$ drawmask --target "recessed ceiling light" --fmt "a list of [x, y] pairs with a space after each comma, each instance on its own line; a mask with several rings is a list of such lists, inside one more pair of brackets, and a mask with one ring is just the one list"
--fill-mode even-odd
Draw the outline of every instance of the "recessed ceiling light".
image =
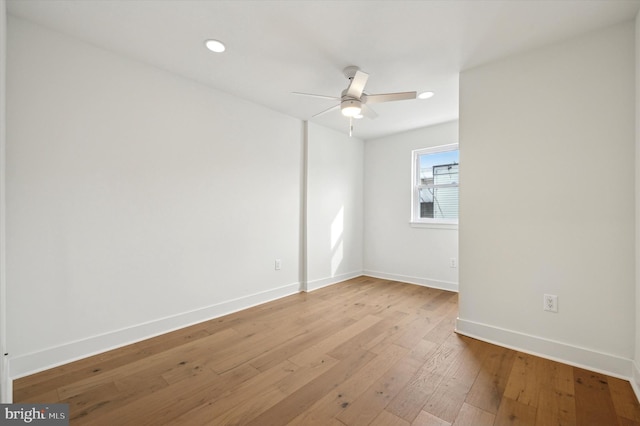
[[421, 93], [417, 96], [418, 98], [419, 99], [428, 99], [434, 96], [435, 93], [431, 91], [426, 91]]
[[221, 42], [217, 40], [210, 39], [205, 42], [206, 47], [211, 51], [217, 53], [221, 53], [225, 51], [225, 45]]

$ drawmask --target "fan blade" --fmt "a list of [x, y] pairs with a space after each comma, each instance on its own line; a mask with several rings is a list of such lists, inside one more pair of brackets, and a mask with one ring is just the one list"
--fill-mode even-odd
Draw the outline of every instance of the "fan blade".
[[378, 114], [371, 108], [366, 105], [362, 104], [362, 115], [370, 119], [374, 119], [378, 117]]
[[399, 92], [397, 93], [381, 94], [363, 95], [361, 101], [363, 103], [369, 104], [386, 102], [402, 100], [416, 99], [417, 92]]
[[304, 96], [313, 97], [324, 99], [333, 100], [338, 100], [338, 101], [342, 98], [332, 96], [328, 96], [315, 94], [306, 93], [298, 92], [291, 92], [292, 94]]
[[322, 115], [340, 107], [339, 103], [338, 105], [333, 106], [323, 111], [312, 116], [311, 118], [314, 118], [318, 116]]
[[358, 99], [362, 96], [363, 91], [369, 76], [368, 74], [358, 70], [353, 77], [349, 86], [346, 93], [347, 96], [352, 97]]

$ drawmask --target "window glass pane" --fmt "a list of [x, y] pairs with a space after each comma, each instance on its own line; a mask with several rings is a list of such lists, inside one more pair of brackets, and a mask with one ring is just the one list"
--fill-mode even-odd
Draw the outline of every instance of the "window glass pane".
[[459, 152], [457, 143], [438, 147], [426, 148], [413, 151], [413, 167], [414, 191], [412, 195], [412, 221], [427, 223], [433, 223], [456, 224], [458, 219], [459, 169]]
[[453, 219], [458, 219], [458, 187], [436, 187], [434, 188], [423, 188], [419, 189], [420, 218]]
[[434, 184], [451, 183], [453, 182], [434, 182], [434, 167], [437, 175], [437, 169], [444, 173], [448, 166], [455, 165], [455, 174], [456, 172], [455, 181], [457, 184], [457, 176], [459, 161], [459, 150], [454, 150], [445, 152], [437, 153], [423, 154], [419, 156], [420, 174], [420, 184], [425, 185]]

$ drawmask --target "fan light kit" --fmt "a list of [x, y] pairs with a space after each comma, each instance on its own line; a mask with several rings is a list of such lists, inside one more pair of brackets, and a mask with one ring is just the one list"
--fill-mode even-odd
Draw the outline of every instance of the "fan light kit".
[[362, 110], [361, 102], [358, 100], [352, 99], [348, 99], [341, 102], [341, 112], [344, 116], [349, 117], [355, 117], [360, 115]]
[[205, 44], [207, 48], [211, 51], [215, 53], [221, 53], [225, 51], [226, 49], [225, 45], [221, 42], [217, 40], [211, 39], [205, 41]]
[[367, 104], [379, 103], [402, 100], [416, 99], [416, 92], [404, 92], [381, 94], [370, 94], [363, 92], [369, 76], [369, 75], [361, 70], [356, 66], [348, 66], [343, 71], [345, 76], [350, 82], [348, 88], [343, 90], [340, 97], [320, 95], [298, 92], [292, 93], [299, 95], [339, 101], [339, 104], [335, 105], [330, 108], [323, 111], [312, 116], [313, 118], [339, 108], [342, 114], [350, 119], [350, 137], [352, 133], [352, 119], [364, 116], [373, 119], [377, 117], [377, 113], [370, 108]]

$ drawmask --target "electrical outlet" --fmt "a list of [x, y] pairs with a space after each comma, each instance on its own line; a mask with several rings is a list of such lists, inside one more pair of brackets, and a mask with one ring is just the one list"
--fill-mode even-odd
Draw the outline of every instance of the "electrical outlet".
[[557, 313], [558, 311], [558, 297], [559, 296], [555, 295], [544, 294], [543, 299], [543, 310], [545, 311]]
[[275, 262], [275, 270], [280, 270], [282, 265], [281, 259], [276, 259]]
[[450, 258], [450, 268], [457, 268], [457, 259], [455, 258]]

